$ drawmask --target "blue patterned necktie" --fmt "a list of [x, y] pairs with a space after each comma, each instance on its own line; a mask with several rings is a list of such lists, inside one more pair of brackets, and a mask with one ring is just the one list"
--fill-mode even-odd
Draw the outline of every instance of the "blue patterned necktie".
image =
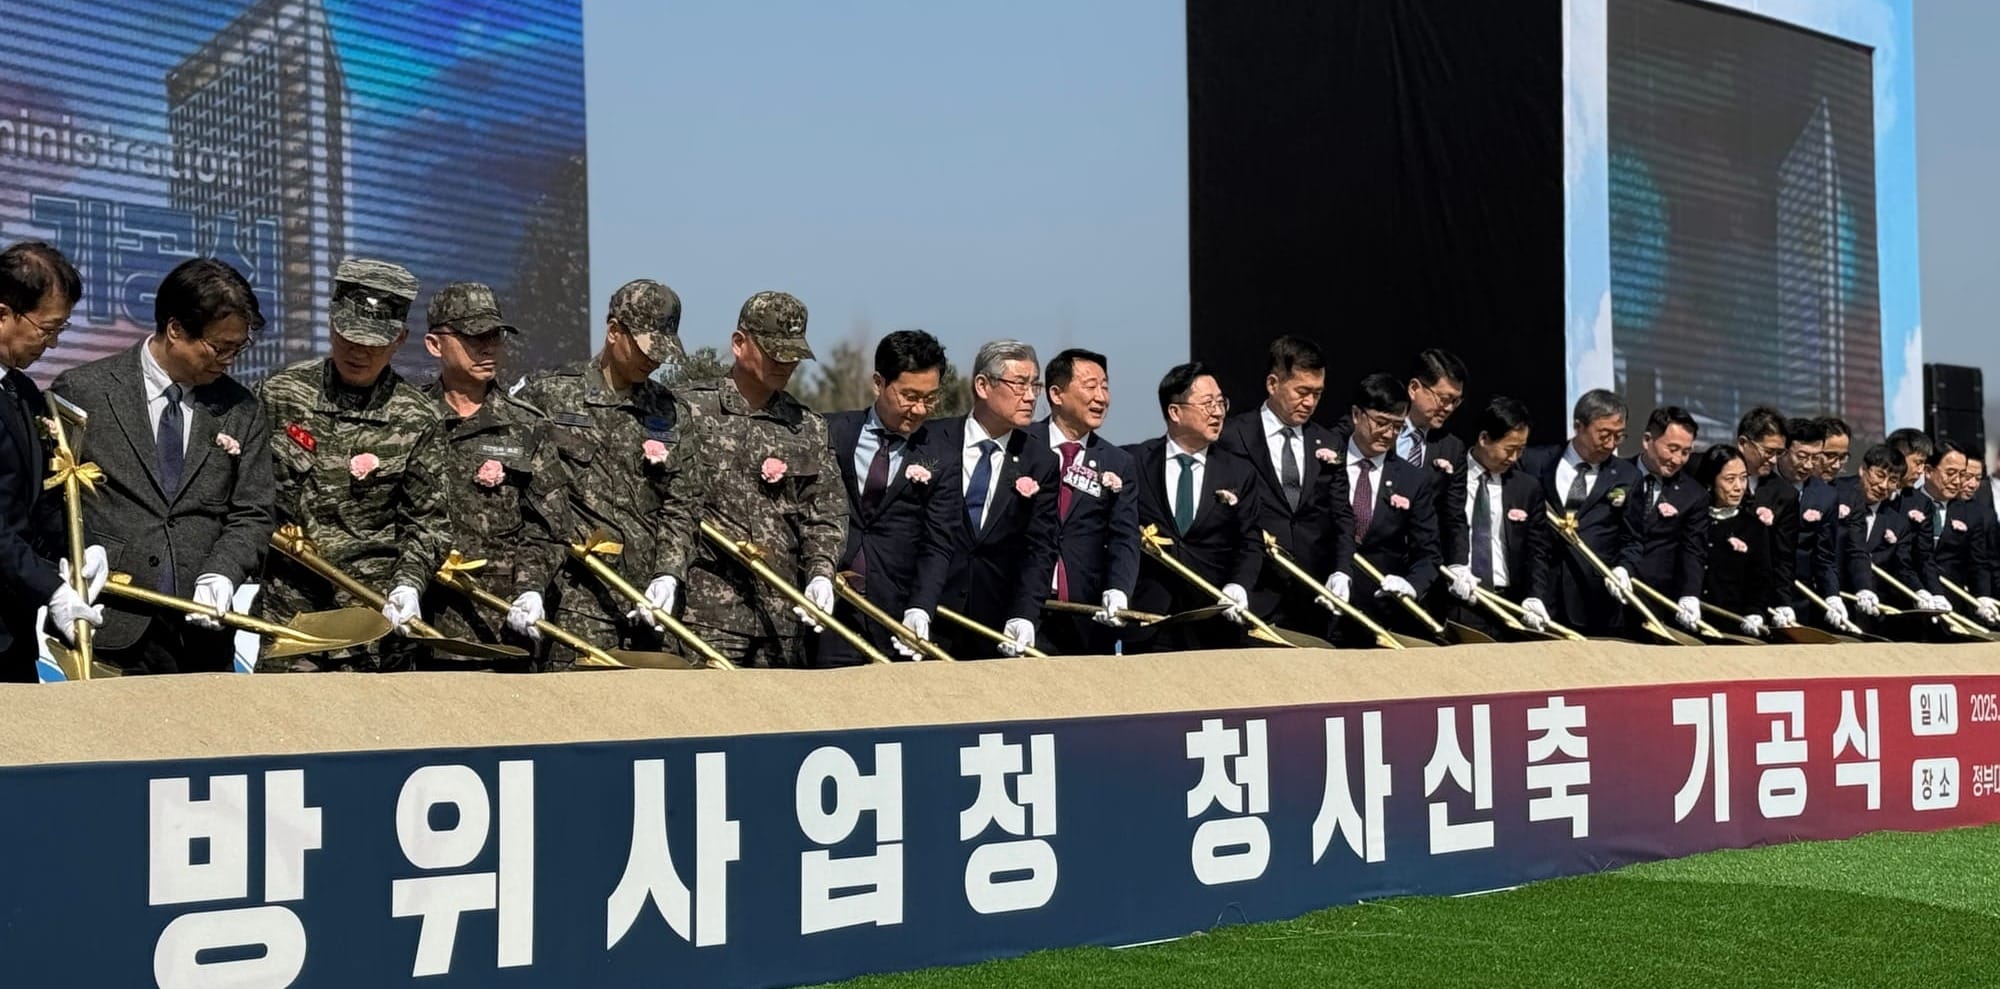
[[980, 457], [971, 475], [964, 499], [967, 519], [975, 534], [981, 529], [992, 475], [992, 456], [1000, 448], [995, 441], [988, 439], [980, 441], [977, 445]]

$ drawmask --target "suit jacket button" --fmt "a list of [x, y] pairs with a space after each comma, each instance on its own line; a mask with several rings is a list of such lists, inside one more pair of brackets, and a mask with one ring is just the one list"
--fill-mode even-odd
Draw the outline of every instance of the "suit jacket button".
[[155, 556], [151, 556], [148, 560], [149, 565], [157, 567], [159, 565], [160, 561], [159, 557]]

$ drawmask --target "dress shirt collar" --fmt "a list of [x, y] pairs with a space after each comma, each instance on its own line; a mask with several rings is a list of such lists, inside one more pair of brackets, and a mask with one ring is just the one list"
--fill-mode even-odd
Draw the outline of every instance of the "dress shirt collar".
[[969, 449], [977, 446], [981, 440], [991, 439], [1003, 450], [1007, 447], [1009, 438], [1014, 430], [1008, 430], [996, 435], [989, 434], [983, 426], [975, 416], [968, 414], [966, 418], [965, 447]]
[[1193, 457], [1197, 464], [1204, 465], [1208, 448], [1197, 451], [1188, 450], [1182, 447], [1169, 436], [1165, 441], [1165, 457], [1170, 462], [1174, 462], [1179, 454], [1187, 454]]
[[[1263, 434], [1267, 440], [1280, 434], [1284, 429], [1289, 428], [1276, 415], [1267, 403], [1260, 405], [1260, 420], [1263, 430]], [[1302, 436], [1302, 429], [1298, 427], [1289, 427], [1299, 431]]]
[[1057, 422], [1052, 417], [1047, 420], [1050, 450], [1059, 454], [1061, 446], [1067, 442], [1075, 442], [1082, 446], [1088, 446], [1092, 434], [1088, 432], [1072, 441]]
[[1365, 460], [1371, 463], [1375, 471], [1380, 472], [1387, 454], [1369, 456], [1362, 452], [1350, 437], [1348, 445], [1348, 457], [1351, 463], [1358, 463]]
[[[172, 379], [151, 353], [152, 338], [150, 336], [147, 341], [139, 347], [141, 368], [147, 401], [161, 397], [169, 385], [173, 384]], [[183, 402], [191, 389], [183, 386]]]

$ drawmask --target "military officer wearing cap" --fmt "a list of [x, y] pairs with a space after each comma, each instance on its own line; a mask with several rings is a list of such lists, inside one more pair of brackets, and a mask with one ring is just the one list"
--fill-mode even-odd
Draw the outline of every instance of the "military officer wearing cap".
[[666, 573], [686, 583], [685, 621], [692, 631], [741, 666], [803, 666], [800, 616], [788, 600], [699, 536], [698, 523], [706, 518], [727, 532], [756, 542], [773, 571], [804, 585], [804, 595], [829, 613], [834, 607], [833, 574], [846, 536], [847, 508], [842, 476], [831, 452], [825, 421], [784, 390], [799, 362], [814, 356], [805, 339], [807, 310], [797, 298], [781, 292], [759, 292], [744, 304], [730, 342], [734, 363], [724, 379], [684, 389], [688, 410], [683, 442], [689, 467], [675, 475], [667, 499], [668, 526], [662, 545]]
[[490, 286], [458, 281], [438, 290], [428, 305], [425, 349], [439, 360], [439, 377], [424, 389], [440, 407], [448, 464], [444, 481], [454, 525], [452, 547], [464, 561], [485, 561], [467, 575], [489, 591], [512, 599], [504, 620], [452, 589], [433, 583], [424, 598], [424, 609], [446, 635], [489, 641], [540, 640], [534, 623], [547, 617], [544, 593], [565, 556], [566, 539], [571, 538], [564, 474], [545, 415], [493, 384], [508, 341], [520, 331], [503, 318]]
[[[682, 356], [678, 333], [682, 302], [670, 287], [646, 278], [622, 285], [610, 299], [603, 349], [592, 358], [531, 376], [516, 386], [518, 398], [548, 415], [568, 487], [569, 539], [597, 530], [622, 549], [608, 560], [629, 583], [644, 589], [652, 602], [671, 608], [675, 586], [659, 559], [658, 546], [668, 482], [679, 461], [674, 456], [681, 414], [670, 389], [650, 378], [654, 371]], [[556, 586], [555, 623], [605, 648], [658, 646], [662, 640], [651, 620], [609, 589], [578, 562], [565, 558]], [[574, 659], [559, 645], [554, 650], [555, 660]]]
[[[388, 598], [382, 613], [400, 630], [419, 613], [420, 591], [447, 557], [452, 531], [445, 480], [448, 470], [439, 404], [390, 368], [390, 360], [407, 336], [407, 319], [419, 282], [402, 266], [376, 260], [348, 259], [340, 263], [334, 277], [329, 355], [289, 365], [264, 380], [259, 395], [271, 417], [279, 526], [296, 525], [324, 559]], [[325, 580], [278, 553], [270, 553], [264, 611], [281, 619], [297, 612], [355, 605]], [[331, 663], [349, 668], [390, 670], [410, 667], [421, 652], [408, 640], [393, 636], [372, 647], [366, 656], [329, 656], [316, 663], [285, 664], [282, 669], [311, 669]]]

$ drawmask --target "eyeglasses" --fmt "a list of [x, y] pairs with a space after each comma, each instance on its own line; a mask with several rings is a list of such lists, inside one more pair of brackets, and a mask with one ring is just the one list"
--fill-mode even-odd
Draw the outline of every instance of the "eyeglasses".
[[1038, 396], [1043, 392], [1045, 386], [1043, 381], [1023, 378], [1019, 379], [1002, 377], [994, 380], [1007, 386], [1018, 394]]
[[28, 322], [38, 330], [45, 341], [53, 342], [65, 331], [73, 325], [71, 321], [65, 320], [52, 327], [43, 324], [26, 312], [17, 312], [19, 317]]
[[1429, 385], [1418, 384], [1420, 388], [1430, 394], [1438, 403], [1441, 409], [1448, 411], [1455, 410], [1464, 400], [1464, 395], [1460, 393], [1449, 393], [1441, 392]]
[[247, 339], [230, 347], [218, 347], [207, 338], [203, 337], [198, 340], [208, 351], [216, 363], [228, 363], [243, 352], [251, 342]]
[[938, 392], [921, 393], [898, 390], [891, 393], [902, 405], [913, 408], [918, 407], [933, 408], [937, 407], [941, 397]]
[[1170, 404], [1199, 410], [1207, 414], [1226, 414], [1230, 407], [1230, 401], [1225, 397], [1217, 397], [1198, 402], [1175, 402]]
[[1373, 427], [1379, 430], [1401, 429], [1405, 421], [1403, 417], [1387, 413], [1375, 412], [1367, 412], [1362, 415]]
[[1819, 460], [1824, 463], [1837, 467], [1845, 465], [1851, 457], [1851, 453], [1823, 453], [1819, 455]]

